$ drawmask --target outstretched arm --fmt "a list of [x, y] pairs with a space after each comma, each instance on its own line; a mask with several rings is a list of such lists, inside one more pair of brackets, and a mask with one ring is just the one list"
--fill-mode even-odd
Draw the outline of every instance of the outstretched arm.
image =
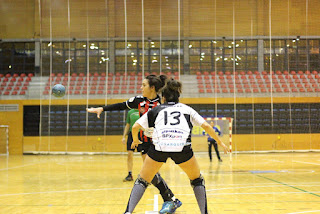
[[95, 113], [97, 114], [97, 118], [100, 118], [100, 114], [104, 111], [122, 110], [124, 110], [129, 109], [127, 105], [126, 106], [126, 102], [122, 102], [124, 103], [120, 103], [104, 106], [105, 107], [90, 108], [86, 108], [87, 112], [91, 113]]
[[227, 147], [220, 139], [215, 132], [215, 130], [206, 122], [204, 122], [201, 126], [210, 136], [212, 138], [218, 143], [218, 145], [222, 146], [224, 148], [224, 152], [227, 153], [229, 152], [227, 151], [229, 151]]

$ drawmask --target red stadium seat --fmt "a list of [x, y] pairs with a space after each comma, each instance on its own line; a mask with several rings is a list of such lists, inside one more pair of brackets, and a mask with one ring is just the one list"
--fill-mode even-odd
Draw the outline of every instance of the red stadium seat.
[[27, 93], [24, 91], [20, 91], [19, 95], [25, 95]]
[[237, 92], [239, 93], [243, 93], [244, 92], [243, 89], [238, 89]]
[[113, 93], [114, 94], [119, 94], [119, 91], [118, 90], [114, 90]]
[[199, 89], [199, 93], [204, 93], [204, 89]]
[[75, 92], [74, 90], [74, 95], [79, 95], [80, 93], [79, 89], [78, 91], [77, 89]]
[[103, 92], [104, 91], [100, 90], [96, 93], [99, 94], [103, 94]]
[[17, 95], [19, 93], [16, 91], [14, 91], [10, 94], [13, 95]]
[[10, 78], [11, 76], [11, 74], [6, 74], [5, 76], [6, 78]]
[[284, 92], [289, 92], [289, 89], [288, 88], [284, 88]]
[[246, 93], [251, 93], [251, 89], [248, 88], [246, 89], [245, 90]]
[[[48, 95], [49, 93], [48, 89], [47, 91], [46, 89], [43, 93], [43, 95]], [[21, 92], [20, 93], [21, 95]]]
[[300, 88], [299, 91], [302, 92], [306, 92], [304, 88]]
[[31, 78], [32, 77], [34, 76], [33, 73], [29, 73], [27, 76]]
[[259, 90], [255, 88], [253, 90], [254, 93], [259, 93]]
[[204, 87], [204, 85], [202, 84], [198, 84], [198, 88], [201, 89], [205, 88]]
[[213, 92], [212, 89], [207, 89], [206, 92], [208, 93], [212, 93]]
[[290, 71], [290, 75], [291, 74], [293, 75], [297, 73], [294, 71]]
[[277, 92], [279, 93], [283, 91], [282, 90], [281, 88], [277, 88], [276, 91]]
[[298, 73], [299, 74], [304, 74], [303, 71], [299, 70]]
[[228, 93], [228, 90], [227, 89], [223, 89], [222, 92], [224, 93]]
[[262, 93], [266, 93], [266, 89], [264, 88], [260, 88], [260, 90]]
[[14, 84], [15, 83], [11, 82], [7, 85], [10, 86], [14, 86]]
[[312, 88], [308, 88], [307, 91], [308, 92], [313, 92], [313, 89]]
[[96, 94], [96, 91], [94, 90], [92, 91], [90, 91], [90, 95], [92, 95]]

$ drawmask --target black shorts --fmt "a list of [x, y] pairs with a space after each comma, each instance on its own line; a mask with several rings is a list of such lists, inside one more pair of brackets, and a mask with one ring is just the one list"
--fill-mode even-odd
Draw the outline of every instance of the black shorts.
[[149, 149], [148, 153], [147, 153], [150, 158], [158, 162], [166, 162], [166, 160], [170, 157], [176, 164], [180, 164], [185, 162], [189, 160], [194, 156], [193, 151], [191, 147], [191, 145], [184, 146], [183, 150], [180, 152], [163, 152], [155, 150], [155, 146], [152, 144]]
[[[146, 154], [148, 151], [151, 144], [149, 143], [141, 143], [143, 144], [139, 144], [137, 148], [136, 148], [138, 152], [141, 152], [142, 154]], [[133, 133], [129, 132], [127, 140], [127, 151], [135, 151], [135, 149], [131, 149], [131, 145], [133, 141], [132, 134]]]
[[208, 140], [208, 144], [216, 144], [218, 143], [214, 140]]

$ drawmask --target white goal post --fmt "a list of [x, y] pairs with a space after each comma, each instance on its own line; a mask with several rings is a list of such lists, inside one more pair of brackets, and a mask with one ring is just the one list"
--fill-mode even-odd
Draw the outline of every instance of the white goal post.
[[9, 126], [7, 125], [0, 125], [0, 155], [9, 155]]
[[209, 123], [213, 120], [216, 126], [220, 129], [221, 133], [221, 137], [220, 138], [226, 146], [227, 145], [229, 144], [229, 152], [232, 153], [232, 130], [233, 118], [227, 117], [205, 117], [204, 119]]

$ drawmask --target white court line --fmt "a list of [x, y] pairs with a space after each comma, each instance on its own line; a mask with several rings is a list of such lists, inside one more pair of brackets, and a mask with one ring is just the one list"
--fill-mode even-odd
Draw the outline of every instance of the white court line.
[[[249, 186], [239, 187], [223, 188], [213, 189], [209, 189], [205, 190], [208, 192], [213, 191], [225, 190], [232, 189], [240, 189], [255, 188], [263, 188], [276, 187], [280, 187], [284, 185], [280, 184], [279, 185], [275, 185], [263, 186]], [[320, 185], [295, 185], [293, 186], [306, 187], [313, 187], [320, 186]]]
[[319, 212], [320, 212], [320, 210], [314, 210], [310, 211], [305, 211], [299, 212], [287, 213], [289, 214], [293, 214], [306, 213]]
[[0, 171], [8, 170], [12, 169], [19, 168], [32, 165], [41, 164], [39, 163], [31, 163], [33, 164], [28, 164], [19, 166], [13, 167], [4, 168], [0, 169]]
[[[206, 195], [252, 195], [269, 194], [275, 195], [279, 194], [277, 195], [284, 194], [310, 194], [310, 192], [258, 192], [254, 193], [210, 193]], [[179, 194], [179, 196], [182, 195], [194, 195], [193, 193], [191, 194]], [[320, 192], [311, 192], [314, 193], [320, 193]]]
[[308, 162], [297, 161], [293, 161], [293, 162], [302, 163], [314, 165], [320, 165], [320, 164]]
[[112, 190], [116, 190], [129, 189], [133, 189], [130, 187], [131, 188], [127, 187], [129, 188], [109, 188], [93, 189], [86, 189], [70, 190], [53, 191], [38, 192], [22, 193], [3, 194], [0, 194], [0, 197], [5, 196], [9, 196], [24, 195], [41, 194], [45, 194], [58, 193], [73, 192], [90, 191], [95, 191]]

